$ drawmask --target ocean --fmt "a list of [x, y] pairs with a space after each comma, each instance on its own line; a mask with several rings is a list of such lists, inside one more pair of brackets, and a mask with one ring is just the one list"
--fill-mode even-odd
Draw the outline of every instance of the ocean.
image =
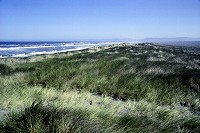
[[16, 58], [23, 57], [27, 57], [35, 55], [47, 54], [51, 54], [63, 52], [79, 50], [85, 49], [96, 46], [102, 46], [111, 45], [115, 43], [109, 42], [0, 42], [0, 58], [5, 58], [12, 57]]
[[[96, 46], [106, 46], [118, 43], [121, 43], [119, 42], [0, 42], [0, 58], [5, 58], [12, 57], [16, 58], [23, 57], [27, 57], [35, 55], [47, 54], [51, 54], [63, 52], [80, 50], [85, 49]], [[200, 49], [200, 41], [177, 41], [172, 42], [168, 41], [170, 42], [160, 42], [157, 44], [164, 45], [182, 46], [187, 47], [195, 47], [199, 49]]]

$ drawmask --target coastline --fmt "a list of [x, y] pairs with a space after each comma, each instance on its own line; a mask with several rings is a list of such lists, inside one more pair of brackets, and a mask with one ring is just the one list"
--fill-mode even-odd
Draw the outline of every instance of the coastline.
[[130, 45], [132, 44], [125, 43], [127, 44], [123, 43], [120, 43], [122, 44], [115, 43], [117, 44], [114, 44], [106, 46], [107, 45], [101, 46], [94, 46], [86, 48], [80, 49], [74, 49], [66, 50], [58, 52], [53, 52], [49, 53], [41, 54], [32, 55], [24, 57], [12, 57], [0, 58], [0, 63], [17, 62], [25, 62], [30, 61], [30, 62], [42, 60], [42, 59], [53, 58], [69, 56], [73, 54], [76, 54], [84, 52], [98, 52], [100, 50], [114, 47], [119, 46]]
[[[5, 131], [12, 129], [13, 125], [19, 124], [23, 126], [30, 125], [40, 125], [45, 127], [54, 127], [57, 132], [61, 131], [65, 132], [69, 126], [78, 132], [80, 128], [87, 132], [89, 127], [92, 131], [126, 132], [134, 132], [135, 130], [148, 133], [150, 128], [152, 132], [168, 132], [180, 130], [179, 126], [182, 126], [184, 131], [199, 131], [200, 120], [199, 122], [200, 104], [199, 91], [200, 77], [200, 59], [198, 55], [182, 48], [165, 47], [156, 45], [150, 43], [140, 44], [128, 44], [122, 43], [109, 46], [97, 47], [90, 48], [78, 51], [73, 51], [48, 55], [39, 55], [26, 58], [9, 58], [4, 61], [0, 60], [0, 118], [0, 127]], [[70, 125], [65, 126], [70, 120]], [[47, 115], [49, 120], [46, 121]], [[20, 131], [24, 130], [19, 127]], [[29, 128], [35, 128], [35, 126]]]

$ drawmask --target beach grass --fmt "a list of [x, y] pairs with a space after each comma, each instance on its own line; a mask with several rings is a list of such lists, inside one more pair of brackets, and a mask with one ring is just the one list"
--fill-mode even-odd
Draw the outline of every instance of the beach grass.
[[200, 132], [200, 65], [200, 50], [196, 48], [190, 48], [167, 46], [161, 46], [149, 43], [141, 44], [125, 44], [93, 48], [80, 51], [56, 54], [52, 55], [43, 55], [20, 59], [9, 58], [0, 60], [0, 123], [0, 132], [102, 132], [196, 132]]

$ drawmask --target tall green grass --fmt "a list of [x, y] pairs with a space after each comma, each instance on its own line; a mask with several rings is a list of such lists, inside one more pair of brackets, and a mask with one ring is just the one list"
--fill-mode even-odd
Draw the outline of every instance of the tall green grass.
[[142, 100], [138, 102], [128, 101], [125, 102], [121, 101], [116, 101], [109, 97], [99, 97], [87, 92], [78, 93], [73, 91], [67, 92], [57, 91], [53, 89], [49, 89], [45, 88], [36, 87], [29, 89], [29, 88], [20, 91], [26, 91], [23, 96], [29, 98], [29, 102], [27, 102], [25, 98], [23, 102], [17, 102], [20, 96], [16, 95], [15, 99], [11, 98], [16, 106], [14, 112], [10, 112], [4, 119], [0, 126], [2, 132], [171, 132], [194, 131], [198, 131], [200, 123], [198, 115], [192, 114], [188, 108], [184, 108], [179, 106], [159, 106], [154, 103], [152, 103]]
[[151, 44], [150, 45], [142, 44], [137, 44], [133, 45], [119, 46], [90, 49], [77, 52], [49, 55], [37, 56], [24, 59], [5, 59], [0, 61], [0, 93], [0, 110], [1, 132], [200, 132], [200, 119], [199, 115], [200, 109], [200, 91], [199, 87], [200, 83], [200, 69], [198, 66], [199, 54], [186, 53], [184, 48], [163, 47]]
[[[15, 69], [27, 71], [30, 70], [30, 74], [27, 78], [26, 83], [32, 86], [37, 85], [44, 87], [54, 87], [58, 89], [64, 90], [68, 89], [87, 90], [94, 93], [98, 92], [105, 95], [109, 95], [114, 97], [117, 99], [128, 100], [126, 99], [136, 100], [140, 100], [146, 98], [146, 100], [159, 101], [159, 103], [165, 103], [169, 104], [173, 103], [182, 102], [191, 96], [198, 96], [199, 92], [196, 92], [194, 87], [191, 85], [190, 81], [193, 80], [196, 84], [200, 84], [199, 76], [200, 78], [200, 71], [187, 69], [185, 64], [180, 65], [179, 63], [172, 63], [168, 61], [147, 61], [142, 52], [146, 50], [145, 48], [141, 47], [145, 50], [141, 51], [142, 55], [138, 56], [141, 59], [138, 61], [134, 61], [135, 55], [130, 55], [133, 53], [128, 49], [133, 49], [133, 46], [125, 46], [127, 47], [112, 48], [93, 53], [84, 52], [80, 54], [76, 54], [65, 58], [56, 58], [43, 60], [38, 62], [21, 64]], [[150, 69], [161, 68], [168, 70], [172, 73], [163, 72], [159, 74], [149, 73], [145, 70]], [[178, 94], [180, 99], [174, 97]], [[151, 93], [155, 93], [153, 97], [151, 97]]]

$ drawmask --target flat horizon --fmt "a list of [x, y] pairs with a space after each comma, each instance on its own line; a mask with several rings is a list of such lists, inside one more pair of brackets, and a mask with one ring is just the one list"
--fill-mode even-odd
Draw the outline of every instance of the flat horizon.
[[62, 40], [58, 41], [54, 40], [56, 41], [51, 40], [53, 41], [45, 40], [0, 40], [0, 42], [106, 42], [104, 41], [109, 42], [133, 42], [131, 41], [135, 42], [133, 41], [138, 42], [145, 42], [149, 41], [156, 42], [162, 41], [160, 42], [167, 41], [200, 41], [200, 38], [183, 37], [171, 38], [165, 37], [161, 37], [163, 38], [151, 38], [135, 39], [84, 39], [80, 40], [82, 39], [70, 40]]

